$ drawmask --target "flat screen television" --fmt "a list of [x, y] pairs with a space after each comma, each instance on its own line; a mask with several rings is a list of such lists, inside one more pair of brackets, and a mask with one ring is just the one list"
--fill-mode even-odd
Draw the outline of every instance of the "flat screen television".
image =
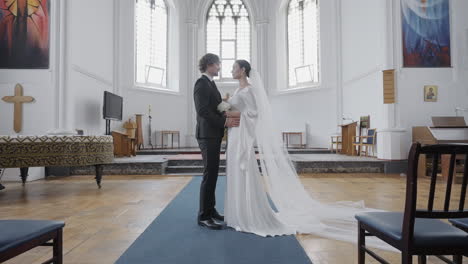
[[122, 97], [104, 90], [104, 95], [103, 114], [103, 118], [109, 120], [114, 120], [121, 121], [122, 119], [123, 99]]

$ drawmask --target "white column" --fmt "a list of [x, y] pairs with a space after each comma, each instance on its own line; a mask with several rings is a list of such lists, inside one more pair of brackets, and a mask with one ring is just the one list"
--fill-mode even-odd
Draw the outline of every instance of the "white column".
[[187, 132], [185, 141], [187, 146], [197, 146], [195, 135], [196, 119], [196, 115], [194, 103], [193, 98], [193, 92], [194, 84], [198, 77], [199, 77], [197, 65], [198, 65], [198, 36], [198, 32], [199, 30], [197, 21], [194, 19], [189, 19], [184, 23], [186, 23], [187, 39], [186, 37], [187, 57], [187, 62], [186, 66], [187, 78], [186, 82], [187, 86]]
[[256, 38], [252, 38], [252, 47], [256, 47], [251, 51], [252, 55], [252, 62], [256, 67], [264, 83], [265, 87], [269, 87], [269, 83], [267, 62], [269, 46], [268, 43], [268, 29], [269, 21], [265, 19], [255, 20], [255, 32]]
[[336, 61], [337, 93], [337, 117], [336, 115], [337, 121], [337, 125], [343, 124], [343, 70], [342, 63], [343, 65], [342, 52], [343, 49], [342, 44], [342, 4], [341, 0], [335, 1], [336, 5], [335, 12], [336, 22], [336, 33], [335, 31], [336, 39]]
[[[393, 1], [387, 1], [386, 4], [387, 13], [386, 22], [387, 25], [386, 30], [386, 39], [385, 43], [386, 45], [385, 49], [387, 54], [386, 59], [386, 69], [395, 69], [394, 46], [393, 40], [395, 32], [394, 31], [394, 20], [393, 18], [394, 14]], [[387, 128], [392, 128], [396, 127], [396, 111], [395, 104], [384, 104], [383, 117]], [[396, 79], [394, 84], [397, 85]], [[398, 73], [396, 71], [396, 76]]]
[[55, 53], [56, 53], [56, 77], [54, 81], [56, 86], [57, 96], [57, 117], [56, 128], [63, 129], [71, 127], [71, 115], [70, 110], [72, 106], [72, 102], [69, 94], [68, 77], [68, 60], [69, 50], [68, 39], [70, 26], [69, 28], [68, 1], [62, 0], [60, 1], [56, 1], [56, 14], [59, 19], [56, 20], [57, 23], [55, 27], [57, 31], [56, 35], [57, 39], [56, 41], [57, 45]]
[[122, 95], [121, 93], [119, 76], [120, 76], [120, 40], [120, 0], [116, 1], [113, 1], [113, 21], [114, 25], [113, 36], [114, 41], [113, 44], [113, 89], [114, 93]]
[[405, 146], [402, 145], [404, 141], [406, 130], [400, 127], [399, 128], [398, 111], [398, 90], [399, 80], [398, 76], [399, 72], [396, 54], [397, 53], [396, 45], [401, 45], [400, 42], [396, 41], [398, 32], [395, 25], [397, 13], [396, 10], [395, 2], [391, 1], [387, 1], [387, 19], [386, 49], [387, 53], [386, 64], [387, 69], [396, 69], [395, 74], [395, 97], [396, 103], [392, 104], [384, 104], [383, 117], [386, 127], [378, 131], [377, 148], [377, 156], [379, 159], [392, 160], [402, 160], [407, 158], [407, 153], [405, 153]]

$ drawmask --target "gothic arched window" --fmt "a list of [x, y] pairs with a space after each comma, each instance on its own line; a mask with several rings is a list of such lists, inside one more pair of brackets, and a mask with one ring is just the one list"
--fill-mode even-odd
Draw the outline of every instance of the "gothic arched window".
[[166, 3], [162, 0], [136, 0], [135, 9], [135, 80], [138, 84], [150, 87], [166, 88], [167, 68], [167, 53], [168, 25], [168, 13]]
[[290, 0], [288, 8], [287, 20], [288, 38], [288, 84], [289, 88], [295, 88], [319, 82], [319, 18], [318, 0]]
[[231, 68], [235, 60], [240, 59], [244, 59], [250, 61], [251, 54], [250, 49], [251, 45], [251, 37], [250, 18], [247, 9], [242, 0], [214, 0], [207, 14], [206, 41], [206, 48], [207, 52], [219, 55], [222, 63], [222, 69], [219, 77], [222, 79], [227, 79], [231, 78]]

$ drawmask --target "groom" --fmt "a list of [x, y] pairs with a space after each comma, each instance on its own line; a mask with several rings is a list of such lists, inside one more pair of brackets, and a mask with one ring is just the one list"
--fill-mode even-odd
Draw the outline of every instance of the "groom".
[[217, 107], [222, 101], [220, 94], [213, 79], [218, 73], [220, 69], [220, 61], [218, 56], [214, 54], [208, 53], [201, 58], [199, 62], [199, 69], [202, 75], [195, 83], [194, 92], [194, 99], [197, 116], [196, 136], [202, 155], [204, 166], [203, 178], [200, 189], [200, 204], [198, 216], [198, 225], [211, 229], [222, 229], [224, 225], [224, 217], [218, 213], [215, 207], [215, 192], [218, 175], [220, 159], [220, 149], [225, 127], [235, 127], [239, 126], [239, 118], [234, 118], [226, 117], [224, 113], [218, 112]]

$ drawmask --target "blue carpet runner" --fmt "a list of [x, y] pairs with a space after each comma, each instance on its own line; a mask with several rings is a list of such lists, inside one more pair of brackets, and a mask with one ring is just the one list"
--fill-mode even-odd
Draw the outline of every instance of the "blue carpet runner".
[[[196, 222], [199, 200], [199, 189], [202, 177], [194, 177], [191, 181], [132, 244], [116, 262], [118, 264], [148, 264], [152, 263], [163, 264], [281, 264], [311, 264], [310, 260], [297, 240], [294, 236], [269, 237], [265, 238], [251, 234], [237, 232], [233, 229], [217, 230], [211, 230], [199, 227]], [[226, 181], [226, 177], [219, 177], [217, 187], [217, 208], [220, 212], [223, 210]]]

